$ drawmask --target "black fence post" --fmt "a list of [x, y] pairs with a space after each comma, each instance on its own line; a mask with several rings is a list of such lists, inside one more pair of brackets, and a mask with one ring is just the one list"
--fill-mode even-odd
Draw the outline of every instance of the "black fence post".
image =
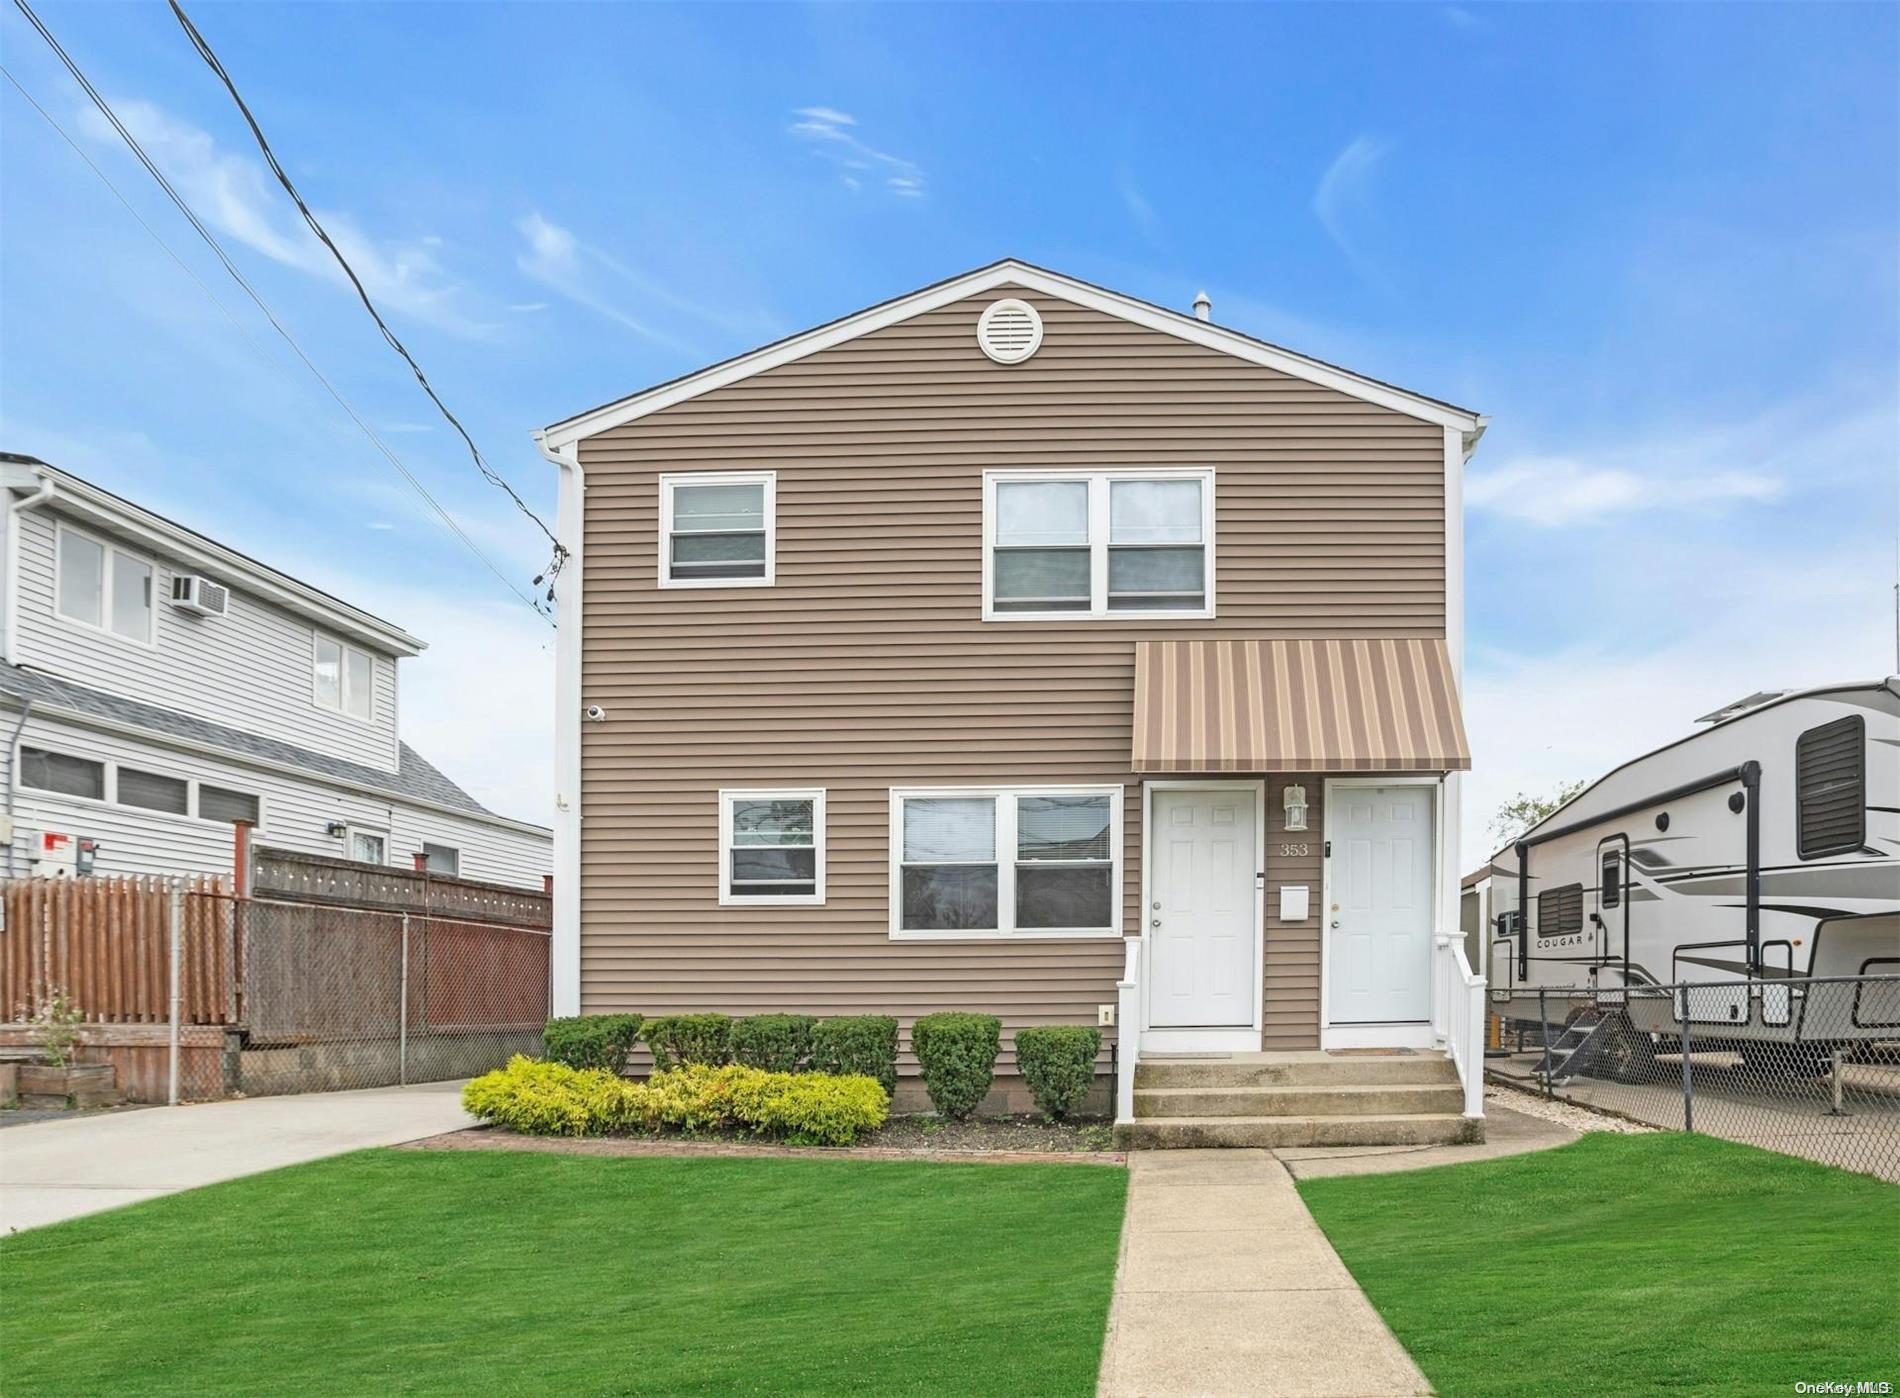
[[1685, 985], [1681, 990], [1682, 999], [1681, 1006], [1681, 1073], [1682, 1077], [1684, 1132], [1693, 1132], [1693, 1082], [1692, 1078], [1690, 1021], [1691, 1015], [1691, 988]]

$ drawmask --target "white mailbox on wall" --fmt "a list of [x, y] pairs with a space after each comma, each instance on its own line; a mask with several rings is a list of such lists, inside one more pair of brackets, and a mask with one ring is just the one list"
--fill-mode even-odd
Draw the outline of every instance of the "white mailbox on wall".
[[1284, 922], [1303, 921], [1309, 916], [1309, 887], [1304, 885], [1281, 885], [1279, 892], [1279, 919]]

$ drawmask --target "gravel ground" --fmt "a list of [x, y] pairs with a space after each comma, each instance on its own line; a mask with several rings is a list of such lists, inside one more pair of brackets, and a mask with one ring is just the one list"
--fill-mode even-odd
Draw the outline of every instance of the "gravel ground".
[[883, 1128], [865, 1138], [864, 1145], [898, 1149], [959, 1152], [1063, 1153], [1105, 1151], [1111, 1148], [1112, 1126], [1106, 1121], [1052, 1123], [1038, 1117], [985, 1118], [954, 1122], [931, 1116], [894, 1117]]
[[1542, 1095], [1488, 1082], [1485, 1088], [1485, 1099], [1516, 1112], [1556, 1123], [1581, 1132], [1607, 1132], [1615, 1134], [1638, 1134], [1650, 1132], [1656, 1128], [1630, 1120], [1594, 1111], [1558, 1100], [1546, 1100]]

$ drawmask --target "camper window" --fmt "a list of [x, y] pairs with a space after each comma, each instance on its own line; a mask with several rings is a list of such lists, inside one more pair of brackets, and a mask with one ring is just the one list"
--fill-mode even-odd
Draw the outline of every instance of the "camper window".
[[1801, 733], [1796, 746], [1796, 796], [1799, 858], [1807, 860], [1856, 851], [1865, 843], [1865, 733], [1863, 717], [1852, 715]]
[[1616, 850], [1609, 850], [1601, 855], [1600, 906], [1604, 909], [1613, 909], [1619, 906], [1621, 901], [1621, 856]]

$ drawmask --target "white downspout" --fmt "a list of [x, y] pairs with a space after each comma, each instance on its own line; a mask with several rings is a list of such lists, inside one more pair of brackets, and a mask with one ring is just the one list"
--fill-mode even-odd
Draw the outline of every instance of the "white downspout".
[[4, 608], [4, 616], [0, 616], [0, 627], [4, 632], [0, 655], [8, 664], [16, 663], [18, 615], [17, 588], [19, 537], [18, 514], [49, 502], [56, 493], [56, 480], [46, 470], [35, 470], [39, 485], [32, 493], [18, 498], [9, 490], [2, 492], [5, 496], [5, 570], [0, 582], [5, 591], [0, 603]]
[[553, 931], [551, 950], [551, 1010], [556, 1017], [581, 1013], [580, 952], [581, 725], [582, 534], [585, 486], [576, 443], [551, 449], [537, 432], [535, 442], [542, 455], [559, 468], [557, 537], [566, 555], [557, 583], [556, 694]]

